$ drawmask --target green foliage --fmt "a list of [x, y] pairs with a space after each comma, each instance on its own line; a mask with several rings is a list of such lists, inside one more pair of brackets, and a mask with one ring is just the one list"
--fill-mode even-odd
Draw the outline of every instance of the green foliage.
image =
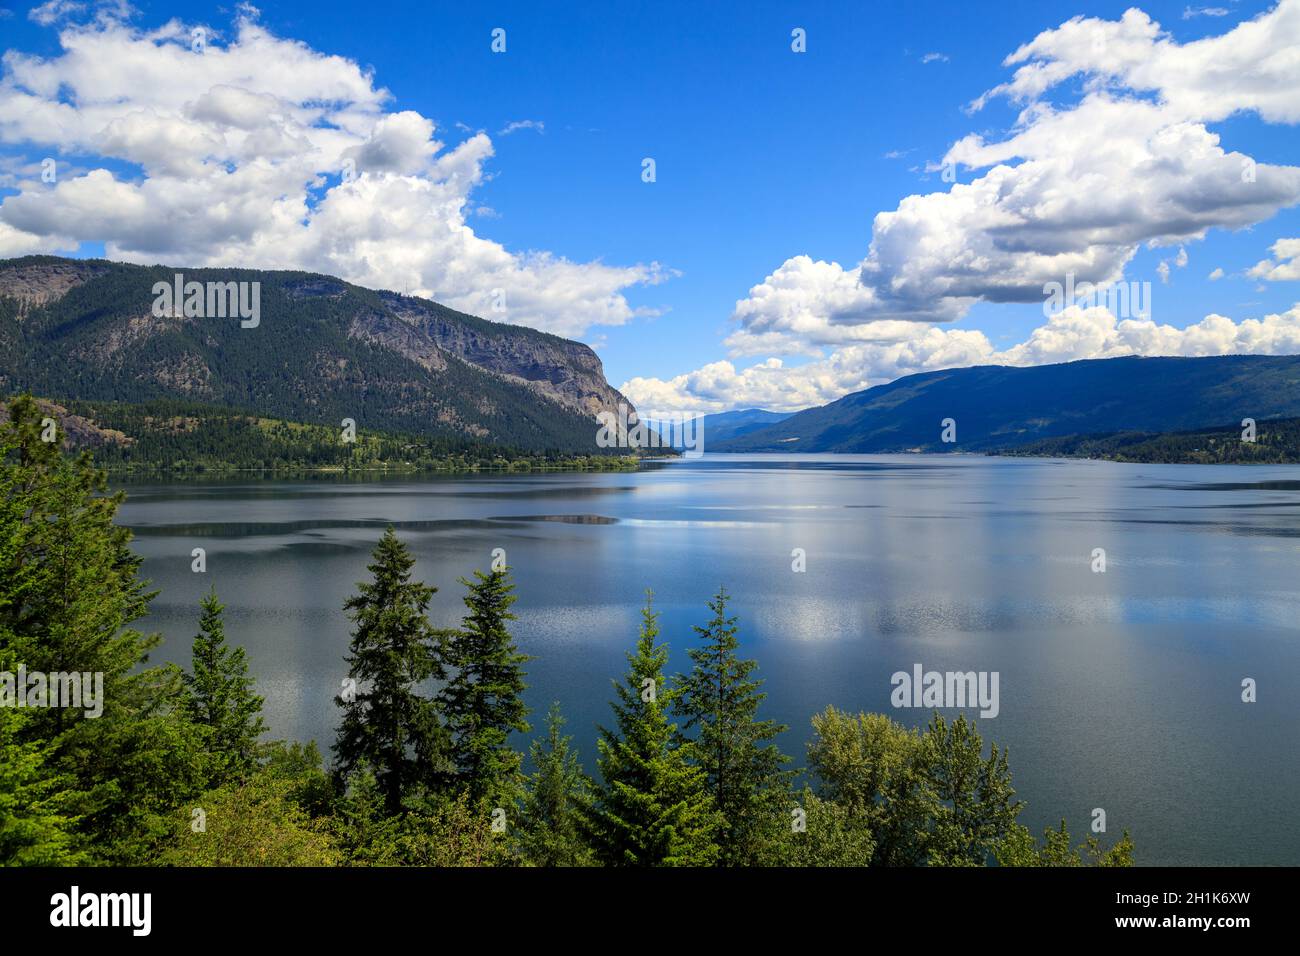
[[214, 761], [214, 780], [222, 782], [247, 776], [255, 765], [258, 741], [265, 728], [261, 713], [264, 699], [252, 692], [253, 679], [249, 676], [245, 651], [242, 647], [231, 648], [226, 645], [222, 615], [223, 605], [219, 602], [214, 589], [202, 599], [199, 633], [192, 643], [192, 671], [184, 676], [186, 688], [186, 707], [192, 721], [207, 731], [208, 749]]
[[530, 728], [522, 695], [525, 689], [523, 665], [532, 659], [518, 652], [507, 623], [517, 618], [509, 609], [516, 600], [508, 567], [485, 573], [475, 571], [475, 580], [459, 579], [467, 589], [464, 601], [467, 611], [460, 630], [449, 633], [441, 646], [440, 659], [447, 680], [435, 699], [451, 737], [450, 755], [457, 772], [457, 785], [468, 792], [473, 803], [487, 802], [491, 807], [512, 807], [520, 795], [522, 756], [508, 745], [511, 731], [526, 733]]
[[766, 695], [759, 690], [763, 682], [753, 677], [758, 662], [739, 658], [736, 617], [727, 615], [728, 594], [723, 587], [709, 604], [713, 616], [706, 626], [693, 626], [704, 645], [687, 651], [694, 666], [691, 672], [676, 679], [675, 712], [682, 720], [682, 732], [696, 731], [693, 751], [706, 775], [707, 789], [724, 822], [717, 835], [722, 865], [754, 865], [764, 854], [763, 842], [771, 833], [771, 821], [790, 805], [789, 789], [794, 775], [782, 768], [790, 761], [771, 740], [788, 728], [770, 720], [758, 720], [757, 712]]
[[983, 742], [973, 725], [961, 714], [952, 724], [936, 713], [923, 734], [904, 728], [883, 715], [859, 714], [856, 718], [830, 707], [812, 720], [816, 736], [809, 746], [809, 767], [822, 783], [822, 796], [847, 808], [867, 825], [875, 840], [874, 865], [985, 865], [998, 845], [1010, 834], [1021, 805], [1014, 797], [1006, 755], [994, 745], [988, 758], [983, 757]]
[[792, 821], [784, 829], [784, 845], [777, 850], [778, 855], [766, 863], [797, 867], [860, 867], [870, 865], [875, 854], [875, 844], [871, 829], [864, 818], [849, 806], [820, 798], [806, 787], [798, 801], [804, 816], [802, 828], [795, 829]]
[[592, 784], [582, 769], [577, 755], [570, 745], [571, 737], [561, 734], [564, 723], [559, 703], [555, 702], [547, 714], [547, 740], [534, 740], [530, 747], [530, 758], [536, 770], [527, 779], [520, 806], [517, 842], [524, 861], [535, 866], [586, 866], [595, 862], [591, 852], [583, 841], [582, 820], [590, 812]]
[[930, 822], [935, 811], [934, 794], [928, 789], [924, 746], [920, 735], [879, 714], [849, 715], [830, 706], [812, 719], [815, 736], [808, 746], [808, 769], [821, 781], [820, 796], [848, 809], [857, 818], [863, 821], [874, 840], [873, 866], [917, 866], [927, 861]]
[[615, 729], [600, 728], [598, 764], [601, 776], [585, 826], [599, 861], [612, 866], [712, 866], [720, 854], [715, 841], [721, 822], [707, 789], [707, 776], [697, 764], [692, 742], [680, 742], [674, 725], [667, 719], [676, 694], [665, 683], [663, 670], [668, 658], [668, 646], [657, 643], [658, 621], [648, 593], [635, 652], [628, 654], [629, 671], [622, 683], [615, 682]]
[[[97, 462], [109, 472], [136, 475], [207, 475], [251, 471], [283, 475], [310, 472], [441, 472], [583, 470], [634, 470], [636, 457], [527, 450], [479, 439], [442, 434], [434, 435], [358, 426], [354, 442], [344, 442], [338, 424], [313, 424], [274, 418], [248, 411], [174, 399], [157, 399], [140, 403], [92, 401], [69, 401], [65, 412], [85, 421], [73, 443], [92, 447]], [[60, 406], [47, 405], [53, 416], [67, 418]]]
[[466, 867], [506, 865], [512, 861], [505, 835], [492, 832], [490, 815], [482, 808], [476, 809], [467, 794], [435, 793], [411, 800], [398, 814], [388, 813], [380, 787], [368, 772], [353, 776], [345, 798], [341, 801], [335, 823], [346, 860], [352, 866], [405, 866]]
[[305, 744], [298, 742], [273, 741], [261, 746], [261, 771], [287, 781], [289, 785], [288, 796], [314, 818], [326, 815], [331, 811], [335, 795], [334, 781], [324, 769], [321, 754], [314, 740]]
[[1006, 753], [993, 744], [988, 758], [982, 757], [983, 741], [974, 726], [962, 713], [951, 724], [935, 712], [922, 740], [927, 792], [933, 795], [936, 802], [930, 827], [929, 858], [931, 865], [983, 866], [1014, 824], [1022, 804], [1014, 799]]
[[1242, 428], [1238, 424], [1188, 431], [1157, 433], [1146, 431], [1132, 431], [1090, 434], [1075, 434], [1041, 440], [993, 452], [1002, 455], [1025, 456], [1074, 457], [1144, 463], [1251, 464], [1291, 464], [1300, 462], [1300, 417], [1257, 421], [1255, 442], [1242, 441]]
[[157, 862], [162, 865], [189, 866], [253, 866], [274, 867], [338, 865], [342, 858], [325, 826], [312, 820], [293, 798], [293, 781], [276, 773], [260, 772], [243, 781], [216, 788], [194, 799], [194, 806], [181, 809], [174, 817], [171, 838], [164, 846]]
[[1074, 867], [1087, 866], [1110, 867], [1130, 867], [1134, 865], [1133, 855], [1134, 845], [1126, 829], [1120, 840], [1108, 849], [1102, 847], [1097, 837], [1091, 836], [1076, 848], [1072, 848], [1072, 841], [1065, 820], [1062, 819], [1059, 829], [1045, 828], [1043, 846], [1037, 845], [1030, 831], [1022, 825], [1016, 823], [995, 848], [994, 853], [998, 865], [1012, 867]]
[[32, 712], [16, 732], [17, 743], [37, 743], [52, 773], [71, 782], [77, 809], [77, 829], [84, 846], [98, 862], [132, 863], [146, 860], [177, 802], [200, 788], [206, 772], [201, 736], [184, 717], [179, 669], [171, 666], [149, 667], [145, 662], [160, 638], [143, 634], [129, 626], [144, 615], [153, 596], [138, 577], [140, 559], [129, 550], [130, 531], [113, 524], [123, 494], [106, 494], [106, 480], [85, 455], [70, 459], [60, 452], [60, 434], [51, 435], [35, 402], [25, 395], [9, 404], [9, 422], [0, 424], [0, 657], [24, 663], [28, 670], [102, 675], [102, 714], [88, 717], [83, 708], [55, 707]]
[[51, 768], [49, 747], [37, 741], [19, 742], [17, 730], [27, 715], [22, 711], [0, 708], [0, 854], [0, 866], [58, 866], [85, 862], [84, 854], [77, 850], [72, 829], [75, 823], [71, 780]]
[[376, 547], [369, 567], [373, 580], [359, 584], [359, 592], [343, 605], [355, 625], [347, 658], [348, 676], [357, 682], [355, 695], [335, 698], [344, 713], [333, 748], [342, 778], [364, 767], [374, 772], [389, 814], [399, 813], [403, 800], [445, 780], [449, 740], [433, 699], [420, 695], [420, 685], [431, 679], [445, 679], [438, 661], [439, 642], [446, 636], [432, 629], [425, 613], [435, 589], [411, 579], [414, 560], [391, 526]]

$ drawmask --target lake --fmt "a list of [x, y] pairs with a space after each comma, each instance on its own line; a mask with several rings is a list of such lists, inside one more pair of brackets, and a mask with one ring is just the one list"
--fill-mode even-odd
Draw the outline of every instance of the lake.
[[[1300, 864], [1300, 834], [1291, 803], [1300, 786], [1295, 729], [1300, 673], [1300, 469], [1282, 466], [1188, 466], [956, 456], [707, 456], [651, 465], [636, 473], [572, 473], [401, 478], [130, 483], [121, 521], [133, 528], [146, 575], [162, 590], [145, 625], [166, 635], [160, 659], [187, 662], [201, 595], [213, 584], [226, 604], [227, 639], [246, 646], [274, 736], [318, 740], [327, 756], [350, 629], [341, 607], [365, 573], [370, 551], [389, 522], [411, 547], [419, 577], [438, 588], [430, 613], [435, 624], [453, 625], [463, 609], [457, 578], [490, 565], [493, 549], [504, 548], [518, 583], [515, 634], [526, 653], [535, 730], [550, 700], [559, 700], [590, 771], [597, 723], [609, 721], [610, 681], [624, 673], [646, 587], [653, 588], [674, 670], [686, 669], [693, 624], [707, 621], [706, 601], [723, 584], [731, 592], [746, 654], [758, 660], [768, 696], [765, 714], [790, 726], [780, 743], [802, 767], [811, 716], [826, 706], [885, 713], [910, 726], [928, 721], [928, 710], [891, 707], [891, 675], [920, 663], [927, 670], [998, 673], [998, 716], [975, 719], [985, 739], [1007, 747], [1024, 822], [1036, 832], [1066, 816], [1076, 839], [1086, 835], [1094, 807], [1107, 811], [1106, 843], [1131, 830], [1140, 864]], [[207, 573], [190, 571], [194, 547], [206, 548]], [[1241, 700], [1245, 678], [1257, 681], [1257, 703]], [[1105, 551], [1105, 572], [1093, 571], [1098, 548]], [[807, 570], [791, 569], [801, 548]]]

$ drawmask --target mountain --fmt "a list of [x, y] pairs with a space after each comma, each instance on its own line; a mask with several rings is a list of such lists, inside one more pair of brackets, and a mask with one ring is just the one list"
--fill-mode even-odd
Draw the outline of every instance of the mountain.
[[[631, 404], [605, 381], [600, 361], [588, 346], [524, 327], [487, 321], [424, 299], [365, 289], [329, 276], [303, 272], [153, 267], [39, 256], [0, 261], [0, 395], [24, 390], [58, 399], [136, 402], [174, 398], [248, 410], [268, 417], [334, 425], [349, 417], [361, 427], [416, 434], [456, 436], [528, 450], [596, 451], [597, 413]], [[173, 284], [179, 272], [187, 283], [245, 283], [258, 313], [255, 321], [231, 317], [174, 317], [169, 307], [156, 309], [155, 283]]]
[[703, 419], [703, 434], [706, 450], [710, 444], [749, 434], [768, 426], [788, 419], [793, 413], [780, 413], [754, 408], [706, 415]]
[[[714, 442], [726, 440], [749, 433], [784, 420], [795, 413], [782, 413], [752, 408], [705, 415], [698, 419], [697, 434], [702, 434], [705, 450]], [[683, 438], [680, 432], [681, 423], [661, 422], [647, 419], [647, 427], [659, 431], [672, 446], [680, 450], [683, 446]]]
[[[708, 451], [890, 452], [909, 451], [976, 451], [1016, 447], [1039, 439], [1068, 435], [1137, 431], [1155, 433], [1216, 427], [1248, 417], [1259, 420], [1300, 416], [1300, 356], [1233, 355], [1199, 358], [1115, 358], [1030, 367], [981, 366], [917, 374], [846, 396], [832, 403], [795, 414], [782, 422], [725, 441], [706, 443]], [[956, 421], [956, 443], [941, 442], [942, 421], [950, 417]]]

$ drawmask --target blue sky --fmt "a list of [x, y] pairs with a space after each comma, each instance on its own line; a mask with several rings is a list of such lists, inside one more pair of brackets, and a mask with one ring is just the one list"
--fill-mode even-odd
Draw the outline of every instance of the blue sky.
[[[850, 301], [824, 321], [828, 330], [877, 323], [879, 348], [798, 331], [817, 319], [818, 292], [792, 289], [800, 318], [758, 310], [747, 325], [736, 303], [795, 256], [839, 265], [849, 277], [868, 254], [876, 214], [896, 210], [907, 197], [950, 191], [935, 166], [961, 138], [976, 134], [987, 144], [1008, 140], [1027, 101], [1003, 94], [972, 113], [972, 100], [1014, 78], [1003, 57], [1079, 15], [1119, 25], [1126, 3], [772, 3], [470, 4], [373, 2], [336, 7], [286, 2], [254, 12], [204, 3], [139, 3], [129, 12], [118, 6], [9, 4], [0, 20], [0, 48], [58, 65], [71, 30], [181, 48], [195, 26], [207, 28], [213, 50], [245, 42], [235, 22], [240, 15], [282, 44], [303, 43], [327, 85], [331, 56], [343, 57], [389, 95], [356, 111], [369, 118], [408, 111], [431, 121], [444, 156], [483, 132], [492, 154], [474, 156], [476, 181], [453, 189], [458, 222], [501, 249], [430, 251], [405, 280], [400, 254], [386, 267], [369, 262], [347, 279], [423, 290], [468, 311], [577, 336], [598, 348], [612, 384], [626, 383], [638, 404], [714, 409], [755, 404], [798, 408], [908, 371], [998, 357], [982, 344], [938, 342], [896, 354], [914, 330], [979, 330], [997, 354], [1025, 342], [1045, 321], [1041, 301], [992, 301], [980, 294], [935, 309], [917, 302], [950, 279], [929, 272], [914, 279], [901, 325], [897, 305]], [[81, 252], [143, 261], [345, 269], [335, 240], [304, 239], [300, 250], [250, 223], [194, 235], [172, 246], [144, 226], [119, 234], [113, 203], [131, 204], [132, 195], [92, 176], [75, 195], [75, 179], [97, 169], [134, 188], [149, 179], [172, 190], [158, 212], [176, 217], [187, 171], [149, 150], [168, 130], [104, 137], [114, 104], [99, 103], [80, 132], [51, 137], [47, 124], [0, 121], [0, 231], [0, 254], [53, 250], [74, 237]], [[1276, 242], [1300, 235], [1292, 179], [1278, 173], [1268, 202], [1243, 214], [1226, 199], [1176, 237], [1163, 222], [1144, 237], [1140, 220], [1124, 230], [1123, 249], [1096, 253], [1094, 267], [1113, 278], [1153, 283], [1153, 321], [1180, 331], [1214, 313], [1234, 321], [1289, 315], [1298, 298], [1287, 268], [1248, 276]], [[1137, 139], [1188, 121], [1219, 137], [1222, 150], [1290, 171], [1299, 160], [1292, 108], [1269, 99], [1278, 89], [1242, 88], [1240, 104], [1198, 107], [1171, 55], [1168, 78], [1140, 76], [1142, 58], [1122, 51], [1131, 74], [1108, 81], [1109, 96], [1138, 102], [1190, 102]], [[1264, 334], [1233, 333], [1217, 345], [1135, 334], [1088, 347], [1077, 339], [1013, 353], [1019, 363], [1131, 351], [1281, 350], [1296, 351], [1288, 323], [1276, 323]], [[1220, 35], [1272, 9], [1272, 4], [1216, 0], [1210, 5], [1140, 3], [1169, 48]], [[84, 65], [22, 73], [8, 60], [0, 94], [32, 96], [35, 75], [63, 85], [43, 93], [47, 107], [83, 105], [99, 81]], [[212, 84], [279, 96], [274, 51]], [[1112, 48], [1042, 94], [1060, 112], [1079, 105]], [[122, 117], [136, 111], [161, 122], [176, 104], [142, 82], [118, 92]], [[68, 199], [54, 209], [32, 181], [32, 163], [57, 154]], [[524, 256], [534, 250], [610, 273], [558, 275], [548, 262], [495, 261], [479, 279], [474, 270], [494, 255]], [[1071, 157], [1117, 138], [1104, 121], [1045, 147]], [[498, 315], [474, 303], [531, 268], [516, 306]], [[1208, 169], [1177, 171], [1156, 212], [1173, 196], [1199, 193]], [[218, 161], [231, 168], [259, 159], [245, 141], [227, 157], [195, 153], [205, 176]], [[1089, 188], [1101, 196], [1137, 188], [1112, 164]], [[394, 226], [393, 244], [408, 249], [422, 242], [419, 225]], [[745, 382], [743, 369], [775, 358], [781, 368]], [[373, 175], [430, 175], [427, 166], [374, 169]], [[958, 185], [980, 179], [990, 168], [957, 166]], [[791, 51], [791, 29], [806, 29], [807, 53]], [[491, 30], [506, 29], [506, 53], [491, 52]], [[313, 200], [340, 182], [331, 176], [305, 199], [310, 216]], [[656, 182], [641, 181], [644, 157], [656, 160]], [[1241, 41], [1242, 63], [1258, 60], [1260, 51]], [[305, 109], [312, 94], [306, 85], [290, 97]], [[359, 140], [379, 141], [353, 116]], [[172, 35], [140, 39], [172, 22]], [[134, 59], [103, 66], [130, 72]], [[943, 211], [926, 228], [943, 230]]]

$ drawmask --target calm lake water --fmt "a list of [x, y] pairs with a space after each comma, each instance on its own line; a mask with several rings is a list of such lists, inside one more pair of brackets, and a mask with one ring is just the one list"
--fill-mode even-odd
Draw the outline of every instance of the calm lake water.
[[[1300, 469], [1278, 466], [1165, 466], [953, 456], [809, 456], [718, 456], [656, 465], [634, 474], [564, 474], [402, 479], [131, 484], [122, 520], [134, 529], [147, 574], [162, 591], [146, 625], [167, 635], [161, 658], [187, 662], [200, 596], [213, 584], [227, 607], [227, 638], [246, 646], [275, 736], [317, 740], [328, 755], [349, 629], [341, 605], [365, 574], [370, 549], [391, 522], [418, 558], [417, 574], [439, 588], [430, 613], [436, 624], [454, 625], [462, 610], [458, 577], [489, 565], [493, 548], [505, 548], [518, 584], [516, 636], [527, 654], [535, 728], [549, 701], [559, 699], [590, 770], [597, 723], [609, 721], [610, 680], [622, 674], [646, 587], [653, 588], [674, 670], [685, 669], [692, 624], [707, 620], [705, 603], [720, 584], [730, 589], [746, 652], [759, 661], [767, 692], [766, 714], [791, 726], [781, 744], [802, 765], [811, 715], [826, 706], [887, 713], [907, 724], [924, 724], [927, 711], [892, 708], [890, 675], [913, 669], [999, 672], [1000, 713], [977, 721], [984, 738], [1007, 746], [1025, 823], [1037, 832], [1066, 816], [1076, 837], [1086, 834], [1093, 807], [1106, 809], [1109, 841], [1128, 827], [1144, 864], [1300, 864], [1300, 834], [1292, 803], [1300, 787], [1295, 710], [1300, 681]], [[195, 546], [207, 549], [207, 573], [189, 570]], [[1258, 703], [1242, 703], [1242, 680], [1258, 682]], [[1096, 547], [1106, 549], [1106, 573], [1091, 570]], [[806, 572], [791, 571], [795, 548], [806, 552]]]

